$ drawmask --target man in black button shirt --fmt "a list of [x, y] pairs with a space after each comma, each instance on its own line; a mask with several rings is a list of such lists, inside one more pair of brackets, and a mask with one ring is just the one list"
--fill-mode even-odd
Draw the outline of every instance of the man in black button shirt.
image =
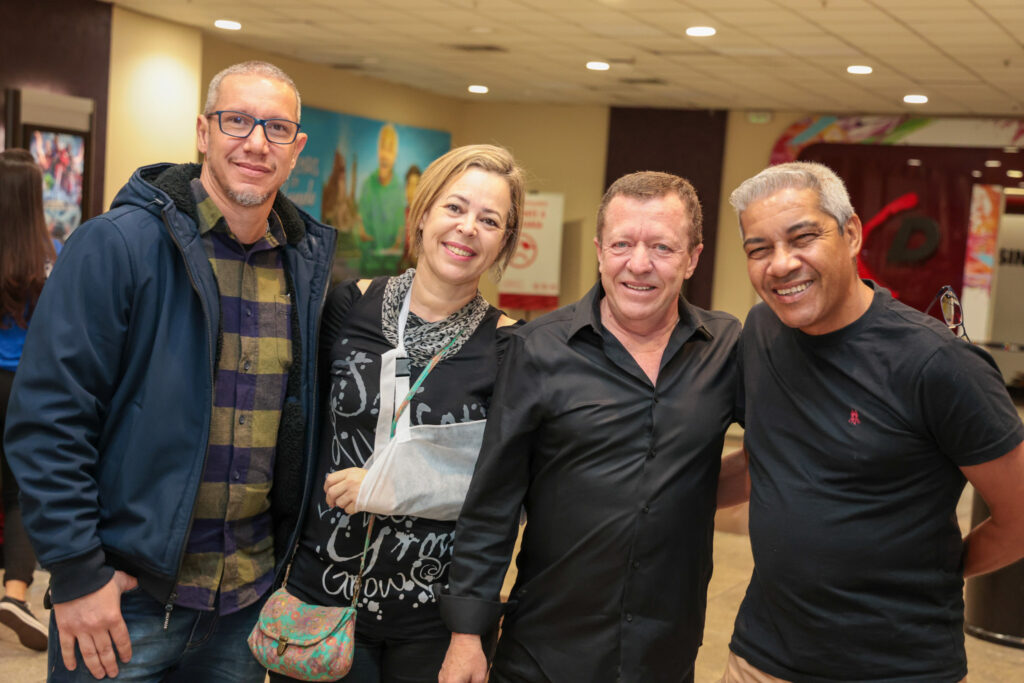
[[622, 177], [608, 189], [599, 209], [596, 244], [601, 280], [583, 299], [516, 330], [500, 370], [477, 470], [456, 529], [455, 558], [440, 609], [454, 636], [440, 678], [442, 682], [483, 682], [487, 666], [478, 635], [493, 630], [503, 609], [498, 596], [513, 549], [521, 505], [528, 520], [518, 560], [518, 576], [502, 626], [490, 681], [692, 681], [694, 659], [702, 638], [707, 584], [711, 573], [712, 525], [724, 432], [733, 419], [736, 384], [735, 351], [740, 325], [732, 316], [696, 309], [681, 296], [682, 285], [693, 273], [702, 249], [700, 204], [691, 185], [680, 177], [647, 171]]
[[[741, 185], [729, 198], [739, 213], [750, 280], [764, 301], [749, 312], [740, 342], [746, 451], [749, 456], [751, 541], [755, 568], [735, 625], [725, 683], [763, 682], [899, 681], [905, 683], [956, 683], [967, 675], [963, 628], [962, 576], [989, 572], [1024, 556], [1024, 430], [990, 355], [954, 335], [938, 321], [899, 302], [877, 285], [859, 279], [855, 260], [861, 246], [862, 229], [841, 179], [821, 164], [795, 163], [771, 167]], [[954, 511], [967, 478], [989, 505], [993, 515], [962, 542]]]

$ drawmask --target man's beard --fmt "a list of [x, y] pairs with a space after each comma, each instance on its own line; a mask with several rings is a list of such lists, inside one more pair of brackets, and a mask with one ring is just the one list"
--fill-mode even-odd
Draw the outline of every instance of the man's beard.
[[248, 208], [260, 206], [266, 202], [277, 191], [260, 194], [255, 192], [238, 192], [226, 187], [226, 193], [229, 199], [240, 206]]
[[250, 208], [259, 206], [263, 204], [276, 194], [277, 189], [263, 193], [259, 193], [251, 191], [236, 191], [229, 187], [220, 176], [215, 168], [211, 165], [209, 168], [214, 179], [223, 189], [228, 199], [237, 205], [246, 208]]

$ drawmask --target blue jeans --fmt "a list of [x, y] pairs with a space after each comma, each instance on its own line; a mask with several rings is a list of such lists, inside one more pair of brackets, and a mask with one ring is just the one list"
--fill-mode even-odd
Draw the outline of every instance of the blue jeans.
[[[238, 612], [223, 616], [216, 611], [201, 611], [178, 607], [171, 612], [168, 628], [164, 630], [164, 606], [138, 588], [121, 595], [121, 610], [131, 638], [132, 658], [127, 664], [118, 661], [119, 673], [115, 680], [136, 682], [229, 683], [263, 683], [266, 672], [250, 653], [246, 640], [257, 619], [265, 598]], [[77, 668], [72, 672], [64, 667], [55, 619], [51, 611], [49, 630], [48, 668], [50, 682], [92, 682], [96, 680], [86, 667], [76, 646]]]

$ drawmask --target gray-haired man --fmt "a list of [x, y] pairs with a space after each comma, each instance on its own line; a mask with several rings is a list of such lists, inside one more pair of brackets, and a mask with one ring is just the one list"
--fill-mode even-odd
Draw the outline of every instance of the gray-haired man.
[[[953, 683], [966, 676], [961, 577], [994, 570], [1024, 555], [1024, 429], [991, 358], [982, 350], [951, 334], [941, 323], [897, 301], [884, 289], [858, 278], [855, 260], [861, 247], [862, 229], [841, 179], [821, 164], [793, 163], [768, 168], [742, 184], [730, 198], [739, 215], [750, 280], [764, 302], [750, 311], [740, 340], [746, 453], [749, 459], [751, 539], [755, 568], [735, 625], [725, 683], [780, 681], [887, 681]], [[961, 541], [954, 510], [967, 479], [989, 503], [993, 515]], [[733, 478], [742, 484], [744, 467]]]

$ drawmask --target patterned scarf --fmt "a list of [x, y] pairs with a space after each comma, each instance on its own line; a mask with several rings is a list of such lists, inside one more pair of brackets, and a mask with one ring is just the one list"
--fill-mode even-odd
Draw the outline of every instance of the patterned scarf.
[[[488, 311], [489, 305], [478, 291], [476, 296], [464, 306], [444, 319], [434, 322], [426, 322], [410, 311], [405, 332], [405, 348], [414, 365], [423, 367], [458, 334], [458, 340], [442, 354], [441, 360], [456, 354], [473, 333]], [[394, 347], [398, 344], [397, 322], [400, 309], [406, 293], [412, 285], [415, 269], [411, 267], [403, 274], [389, 278], [385, 288], [382, 306], [382, 326], [385, 337]]]

